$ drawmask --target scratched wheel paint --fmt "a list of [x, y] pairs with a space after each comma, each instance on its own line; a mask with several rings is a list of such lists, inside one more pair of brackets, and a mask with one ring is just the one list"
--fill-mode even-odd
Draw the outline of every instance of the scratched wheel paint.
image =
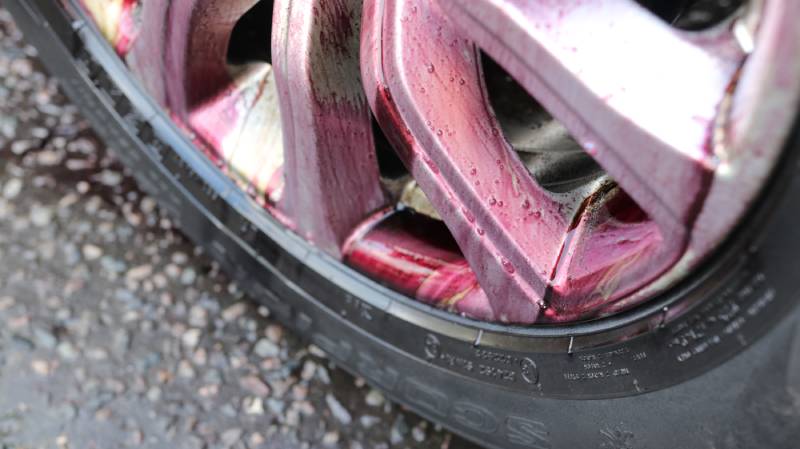
[[[393, 398], [477, 441], [498, 447], [662, 447], [679, 427], [690, 446], [701, 435], [712, 444], [749, 444], [769, 437], [777, 448], [799, 435], [800, 409], [787, 399], [798, 392], [795, 294], [800, 284], [787, 257], [800, 249], [794, 210], [797, 105], [800, 95], [800, 4], [790, 0], [639, 2], [631, 0], [565, 1], [479, 0], [83, 0], [62, 2], [61, 6], [26, 6], [15, 13], [39, 18], [65, 47], [39, 41], [44, 57], [98, 128], [191, 236], [206, 246], [251, 293], [340, 362], [385, 390]], [[762, 397], [736, 378], [743, 373], [772, 379], [776, 389]], [[755, 425], [745, 412], [722, 413], [750, 401], [776, 424]], [[666, 425], [653, 426], [644, 410], [662, 406]]]

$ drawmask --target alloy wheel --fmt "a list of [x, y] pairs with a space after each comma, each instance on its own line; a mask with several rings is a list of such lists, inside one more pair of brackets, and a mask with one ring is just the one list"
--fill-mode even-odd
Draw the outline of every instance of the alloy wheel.
[[406, 295], [478, 320], [519, 324], [574, 322], [607, 316], [639, 305], [678, 282], [718, 247], [752, 205], [777, 163], [800, 93], [800, 36], [793, 22], [800, 7], [789, 0], [730, 2], [675, 2], [672, 9], [655, 2], [624, 0], [550, 2], [511, 0], [367, 0], [187, 1], [83, 0], [84, 5], [136, 77], [204, 153], [283, 224], [341, 262]]

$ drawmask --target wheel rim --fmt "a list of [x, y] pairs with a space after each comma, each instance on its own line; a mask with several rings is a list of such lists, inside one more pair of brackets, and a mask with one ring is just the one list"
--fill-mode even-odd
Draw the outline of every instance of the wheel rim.
[[[668, 287], [697, 265], [727, 236], [754, 199], [774, 165], [797, 104], [800, 67], [797, 35], [791, 22], [800, 12], [790, 1], [751, 2], [736, 15], [705, 31], [691, 33], [672, 27], [633, 1], [573, 2], [551, 6], [508, 0], [478, 2], [369, 0], [362, 2], [275, 1], [272, 25], [271, 67], [265, 61], [229, 65], [231, 34], [258, 1], [152, 1], [88, 0], [84, 3], [142, 83], [205, 152], [279, 220], [329, 254], [408, 295], [481, 320], [518, 323], [565, 322], [607, 315], [635, 306]], [[555, 117], [612, 178], [599, 177], [565, 193], [543, 187], [512, 148], [495, 115], [482, 72], [480, 50], [494, 59]], [[441, 222], [397, 205], [411, 202], [388, 187], [372, 116], [425, 195], [418, 210], [429, 204]], [[651, 82], [659, 76], [668, 79], [666, 85]], [[692, 72], [674, 69], [690, 65]]]

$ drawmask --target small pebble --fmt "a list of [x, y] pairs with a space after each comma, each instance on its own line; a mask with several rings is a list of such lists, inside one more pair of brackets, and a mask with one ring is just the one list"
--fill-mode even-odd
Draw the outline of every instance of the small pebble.
[[379, 407], [383, 405], [385, 401], [383, 394], [379, 391], [374, 389], [370, 389], [370, 390], [365, 397], [366, 404], [372, 407]]
[[331, 393], [326, 393], [325, 400], [328, 407], [335, 419], [343, 425], [350, 425], [352, 421], [352, 417], [350, 413]]
[[2, 191], [3, 197], [10, 200], [15, 198], [19, 195], [23, 188], [23, 184], [21, 180], [17, 178], [11, 178], [5, 184]]
[[31, 221], [35, 226], [42, 227], [47, 225], [51, 223], [53, 212], [50, 208], [39, 205], [34, 205], [31, 209], [30, 213], [30, 217]]
[[90, 261], [95, 260], [102, 256], [103, 252], [101, 248], [95, 245], [91, 244], [87, 244], [82, 247], [82, 252], [85, 259]]
[[196, 347], [199, 341], [201, 333], [200, 329], [189, 329], [182, 335], [181, 340], [184, 346], [190, 349], [192, 349]]
[[277, 357], [280, 353], [280, 348], [273, 342], [267, 339], [260, 339], [256, 344], [254, 348], [254, 353], [258, 356], [262, 358], [273, 357]]

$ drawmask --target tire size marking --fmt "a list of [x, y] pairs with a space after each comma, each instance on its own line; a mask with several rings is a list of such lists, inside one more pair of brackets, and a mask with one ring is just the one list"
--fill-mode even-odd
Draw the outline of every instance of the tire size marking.
[[684, 363], [706, 352], [711, 348], [720, 344], [726, 339], [737, 338], [743, 346], [747, 342], [741, 332], [747, 322], [755, 318], [771, 304], [776, 297], [776, 289], [768, 284], [765, 274], [758, 271], [743, 272], [742, 281], [734, 282], [720, 294], [686, 319], [683, 324], [675, 329], [668, 343], [668, 348], [675, 351], [675, 360], [679, 363]]
[[564, 371], [563, 376], [564, 380], [571, 381], [590, 381], [628, 376], [632, 374], [632, 368], [629, 364], [630, 362], [643, 360], [647, 358], [646, 352], [638, 352], [632, 355], [629, 346], [606, 351], [580, 354], [575, 357], [576, 359], [575, 369], [571, 371]]

